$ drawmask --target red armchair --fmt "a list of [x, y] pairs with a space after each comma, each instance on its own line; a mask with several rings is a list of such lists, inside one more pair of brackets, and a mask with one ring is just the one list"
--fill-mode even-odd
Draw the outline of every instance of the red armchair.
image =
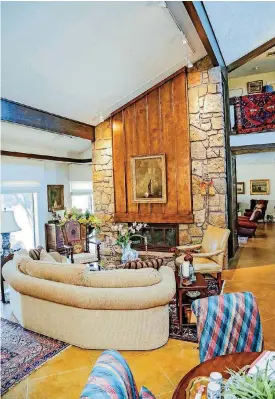
[[238, 229], [237, 227], [238, 235], [241, 236], [251, 237], [255, 236], [255, 234], [257, 227], [257, 223], [262, 217], [262, 210], [257, 208], [253, 211], [253, 212], [250, 217], [248, 216], [238, 217]]

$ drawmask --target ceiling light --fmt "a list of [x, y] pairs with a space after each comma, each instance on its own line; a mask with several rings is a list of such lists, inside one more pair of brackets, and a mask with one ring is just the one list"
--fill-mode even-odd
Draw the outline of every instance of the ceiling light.
[[188, 41], [186, 36], [181, 30], [182, 36], [182, 42], [184, 45], [189, 43], [188, 42]]
[[259, 66], [257, 66], [253, 69], [256, 70], [260, 69], [259, 68]]
[[191, 62], [189, 58], [187, 58], [187, 66], [188, 68], [192, 68], [193, 67], [193, 63]]

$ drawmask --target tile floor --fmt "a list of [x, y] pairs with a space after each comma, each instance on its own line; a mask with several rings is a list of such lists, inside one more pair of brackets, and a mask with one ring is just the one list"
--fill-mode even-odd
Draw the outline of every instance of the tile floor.
[[[257, 232], [257, 237], [253, 239], [241, 250], [235, 265], [236, 269], [224, 270], [223, 277], [226, 281], [225, 292], [250, 291], [256, 296], [262, 319], [266, 349], [275, 350], [275, 252], [274, 244], [275, 226], [261, 226], [262, 230]], [[3, 399], [78, 399], [94, 363], [101, 351], [85, 350], [74, 347], [70, 347], [62, 353], [49, 361], [8, 392]], [[141, 352], [122, 351], [130, 366], [139, 388], [142, 384], [148, 387], [159, 399], [170, 399], [179, 381], [189, 370], [199, 363], [199, 358], [196, 344], [179, 341], [170, 339], [164, 347], [153, 351]]]

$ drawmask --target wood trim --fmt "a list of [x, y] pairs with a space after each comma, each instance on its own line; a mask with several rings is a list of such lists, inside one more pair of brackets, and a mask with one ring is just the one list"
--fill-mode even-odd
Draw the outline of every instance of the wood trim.
[[214, 66], [218, 66], [219, 64], [215, 54], [212, 47], [205, 30], [200, 19], [195, 7], [192, 1], [183, 1], [183, 3], [190, 18], [200, 38], [200, 39], [204, 46], [206, 51], [210, 58], [213, 65]]
[[170, 75], [166, 78], [149, 89], [142, 93], [119, 108], [111, 113], [110, 117], [111, 117], [122, 111], [126, 108], [138, 101], [140, 99], [146, 96], [151, 92], [156, 89], [160, 87], [167, 82], [177, 76], [183, 72], [186, 72], [186, 67], [184, 67], [182, 68]]
[[7, 122], [13, 123], [37, 129], [44, 130], [54, 133], [63, 135], [76, 137], [93, 141], [95, 140], [95, 127], [91, 125], [70, 119], [29, 106], [3, 98], [1, 98], [1, 120]]
[[248, 53], [247, 54], [228, 65], [227, 68], [228, 72], [231, 72], [258, 56], [275, 46], [275, 38], [272, 38], [272, 39]]
[[275, 149], [275, 143], [268, 143], [266, 144], [256, 144], [252, 145], [236, 146], [231, 147], [231, 150], [234, 155], [237, 155], [250, 153], [269, 152], [273, 152]]
[[178, 214], [145, 214], [147, 215], [136, 213], [115, 213], [115, 214], [114, 218], [115, 222], [131, 222], [135, 221], [140, 222], [144, 222], [144, 219], [146, 219], [146, 223], [193, 223], [194, 219], [193, 214], [180, 215]]
[[1, 150], [1, 156], [5, 156], [23, 158], [31, 159], [44, 160], [61, 162], [72, 163], [84, 164], [88, 164], [92, 162], [92, 158], [86, 159], [80, 159], [61, 157], [53, 156], [37, 154], [32, 154], [26, 153], [16, 152]]

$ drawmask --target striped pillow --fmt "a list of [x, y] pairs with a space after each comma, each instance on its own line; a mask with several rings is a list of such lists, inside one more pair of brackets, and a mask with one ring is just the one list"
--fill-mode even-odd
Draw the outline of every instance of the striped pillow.
[[37, 249], [39, 248], [35, 249], [30, 249], [29, 252], [29, 256], [34, 260], [40, 260], [40, 255], [41, 249]]
[[163, 262], [163, 258], [157, 258], [155, 259], [143, 261], [139, 260], [131, 261], [127, 261], [129, 262], [125, 263], [123, 268], [128, 269], [133, 269], [150, 268], [159, 269]]

